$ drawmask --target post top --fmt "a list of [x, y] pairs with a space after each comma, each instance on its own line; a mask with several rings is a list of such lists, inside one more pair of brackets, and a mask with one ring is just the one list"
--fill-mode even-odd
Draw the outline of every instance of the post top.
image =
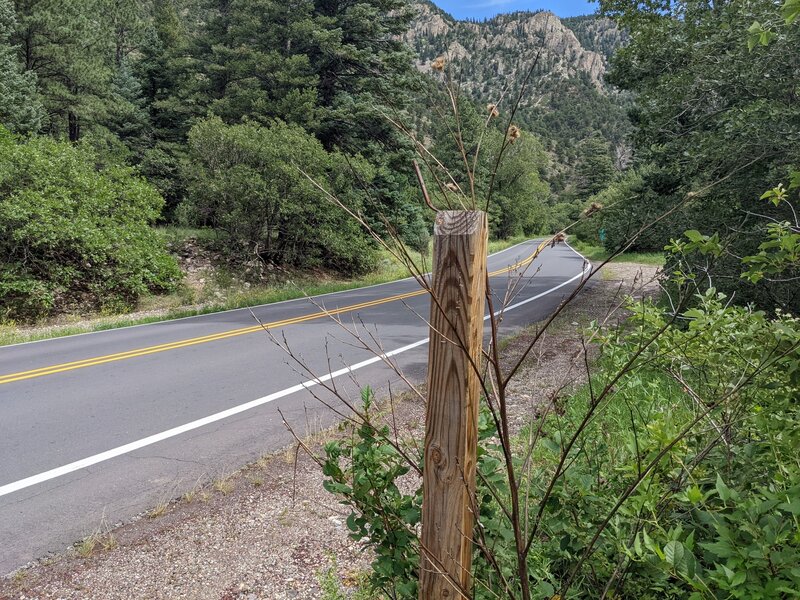
[[434, 235], [469, 235], [474, 233], [487, 226], [487, 219], [485, 211], [451, 210], [444, 210], [438, 212], [435, 220]]

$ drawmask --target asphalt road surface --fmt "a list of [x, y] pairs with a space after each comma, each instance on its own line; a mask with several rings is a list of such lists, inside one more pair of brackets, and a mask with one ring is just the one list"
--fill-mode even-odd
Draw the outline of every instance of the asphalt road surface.
[[[267, 453], [285, 446], [291, 440], [278, 413], [279, 408], [299, 432], [333, 422], [333, 417], [312, 394], [325, 391], [312, 378], [331, 380], [357, 398], [358, 385], [370, 385], [381, 393], [390, 385], [399, 390], [399, 378], [373, 353], [359, 346], [342, 325], [360, 330], [365, 340], [374, 338], [413, 381], [424, 379], [427, 355], [428, 298], [414, 279], [405, 280], [316, 297], [226, 312], [0, 348], [0, 575], [10, 572], [32, 560], [60, 551], [106, 524], [123, 521], [195, 487], [198, 481], [221, 477]], [[501, 334], [548, 316], [590, 270], [584, 259], [564, 243], [545, 250], [533, 263], [529, 259], [537, 244], [534, 240], [490, 256], [491, 286], [499, 307], [510, 286], [514, 288], [502, 321]], [[310, 371], [298, 367], [258, 324], [253, 315], [279, 339], [284, 338]], [[343, 322], [338, 325], [323, 309]]]

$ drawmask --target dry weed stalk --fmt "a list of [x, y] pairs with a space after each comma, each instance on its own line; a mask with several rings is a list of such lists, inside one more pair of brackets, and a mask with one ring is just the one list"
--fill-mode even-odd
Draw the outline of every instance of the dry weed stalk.
[[[547, 331], [607, 264], [629, 249], [644, 233], [749, 164], [688, 195], [633, 234], [603, 262], [593, 268], [585, 263], [582, 277], [508, 366], [500, 354], [501, 324], [505, 310], [536, 275], [526, 272], [544, 250], [565, 241], [568, 227], [543, 241], [519, 272], [509, 277], [503, 298], [497, 299], [487, 281], [488, 335], [480, 361], [471, 361], [470, 368], [479, 376], [483, 402], [492, 423], [509, 492], [503, 494], [479, 472], [477, 477], [499, 507], [512, 533], [516, 570], [511, 580], [505, 574], [493, 543], [488, 539], [480, 517], [480, 500], [473, 495], [469, 498], [478, 522], [473, 532], [460, 532], [471, 541], [495, 576], [495, 584], [476, 579], [475, 585], [510, 598], [532, 599], [530, 553], [534, 542], [543, 536], [542, 524], [555, 488], [577, 459], [573, 452], [592, 423], [615, 400], [618, 384], [628, 375], [642, 369], [664, 332], [671, 327], [687, 300], [687, 294], [672, 298], [673, 317], [650, 335], [639, 338], [638, 347], [597, 389], [587, 347], [593, 342], [592, 335], [581, 337], [582, 350], [570, 358], [570, 371], [580, 369], [588, 384], [589, 398], [584, 412], [572, 431], [564, 434], [558, 459], [549, 470], [549, 480], [543, 485], [534, 481], [533, 456], [553, 418], [562, 428], [558, 403], [569, 394], [574, 380], [565, 376], [538, 413], [529, 415], [529, 429], [520, 461], [515, 460], [516, 439], [511, 422], [508, 390], [524, 363], [547, 343]], [[439, 56], [430, 67], [443, 77], [445, 96], [454, 124], [448, 129], [464, 167], [465, 186], [459, 184], [458, 180], [416, 135], [396, 117], [386, 116], [414, 145], [418, 159], [413, 164], [425, 205], [432, 210], [457, 206], [470, 210], [489, 209], [498, 168], [506, 149], [522, 135], [513, 121], [544, 46], [544, 41], [522, 82], [520, 93], [507, 114], [506, 135], [491, 174], [486, 199], [477, 198], [476, 172], [483, 134], [497, 116], [502, 99], [488, 105], [484, 128], [472, 153], [466, 148], [461, 127], [458, 89], [451, 72], [453, 62]], [[732, 401], [738, 391], [776, 360], [778, 356], [741, 375], [735, 386], [714, 398], [702, 398], [687, 385], [686, 389], [699, 409], [695, 417], [648, 462], [641, 456], [638, 470], [606, 516], [594, 528], [587, 545], [558, 592], [564, 598], [615, 515], [673, 448], [690, 434], [706, 424], [720, 436], [712, 445], [725, 440], [724, 429], [714, 418], [715, 413]], [[307, 389], [323, 405], [355, 429], [368, 426], [381, 442], [392, 447], [415, 474], [421, 475], [421, 450], [417, 444], [406, 444], [400, 436], [392, 397], [389, 404], [389, 435], [382, 433], [375, 423], [335, 380], [312, 370], [292, 348], [285, 336], [278, 340], [267, 330], [271, 338], [285, 353], [293, 367], [317, 385]], [[388, 237], [377, 234], [361, 215], [344, 204], [322, 185], [303, 173], [329, 201], [343, 210], [364, 227], [375, 240], [407, 268], [438, 310], [442, 308], [441, 299], [436, 296], [424, 265], [418, 265], [387, 220]], [[382, 346], [378, 335], [358, 320], [346, 325], [337, 314], [327, 314], [352, 341], [353, 345], [381, 358], [386, 367], [423, 401], [425, 397]], [[281, 413], [284, 423], [295, 438], [297, 445], [322, 467], [324, 461]], [[607, 323], [626, 305], [619, 288], [600, 326]], [[615, 581], [624, 576], [626, 560], [622, 555], [610, 580], [604, 583], [604, 596], [610, 593]], [[419, 163], [423, 164], [445, 205], [437, 208], [431, 197]], [[418, 549], [436, 569], [442, 563], [420, 543], [417, 532], [409, 527]], [[590, 218], [604, 208], [593, 203], [580, 218]], [[464, 598], [471, 598], [473, 593], [451, 580], [453, 586]], [[468, 355], [465, 339], [447, 340]], [[530, 490], [542, 488], [541, 496], [535, 497]], [[333, 372], [332, 357], [328, 356], [329, 373]], [[634, 283], [641, 289], [646, 283], [640, 280]], [[352, 385], [361, 387], [352, 373]], [[471, 570], [473, 565], [461, 565], [462, 569]]]

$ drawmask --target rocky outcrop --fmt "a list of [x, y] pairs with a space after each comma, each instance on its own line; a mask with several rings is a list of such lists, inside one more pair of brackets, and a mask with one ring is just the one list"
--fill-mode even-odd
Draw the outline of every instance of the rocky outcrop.
[[[605, 78], [610, 58], [625, 41], [625, 36], [612, 21], [594, 15], [562, 19], [547, 11], [502, 14], [482, 22], [456, 20], [427, 0], [413, 0], [416, 16], [403, 39], [415, 50], [417, 68], [439, 82], [450, 76], [458, 85], [459, 93], [470, 98], [478, 108], [494, 104], [502, 116], [514, 104], [514, 122], [522, 130], [537, 135], [552, 158], [547, 177], [556, 195], [570, 184], [582, 140], [600, 134], [616, 152], [629, 152], [628, 138], [631, 128], [628, 112], [630, 97], [608, 85]], [[441, 66], [440, 55], [445, 59], [445, 71], [433, 70], [432, 65]], [[424, 107], [418, 121], [425, 122]]]
[[428, 3], [421, 3], [414, 6], [417, 15], [412, 26], [406, 34], [405, 39], [409, 44], [413, 45], [417, 39], [421, 39], [425, 40], [445, 35], [449, 32], [453, 23], [453, 19], [448, 15], [433, 5]]
[[[430, 61], [438, 55], [446, 55], [450, 60], [460, 62], [470, 76], [467, 86], [496, 87], [503, 82], [493, 80], [527, 72], [533, 64], [541, 47], [541, 54], [536, 70], [542, 76], [565, 79], [588, 77], [594, 87], [601, 92], [605, 90], [603, 79], [607, 65], [607, 57], [603, 53], [584, 47], [572, 29], [551, 12], [522, 12], [500, 15], [484, 22], [457, 21], [429, 2], [416, 4], [416, 18], [404, 39], [418, 52], [418, 65], [421, 70], [428, 70]], [[605, 40], [619, 34], [611, 21], [606, 20], [581, 21], [581, 32]]]

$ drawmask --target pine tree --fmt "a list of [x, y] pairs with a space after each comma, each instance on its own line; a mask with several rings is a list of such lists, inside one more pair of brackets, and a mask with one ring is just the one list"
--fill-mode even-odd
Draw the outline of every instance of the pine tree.
[[105, 0], [105, 7], [104, 16], [106, 20], [106, 28], [111, 37], [113, 48], [113, 61], [118, 68], [130, 54], [140, 49], [144, 41], [147, 28], [147, 20], [150, 10], [150, 2], [141, 0]]
[[36, 74], [42, 102], [49, 116], [48, 129], [55, 136], [66, 136], [72, 141], [77, 141], [85, 131], [104, 119], [108, 107], [113, 53], [110, 35], [102, 18], [107, 8], [107, 0], [84, 0], [80, 2], [60, 2], [56, 0], [18, 0], [16, 4], [18, 24], [11, 39], [13, 43], [21, 47], [25, 70]]
[[138, 167], [147, 179], [157, 187], [166, 200], [166, 211], [169, 215], [181, 200], [184, 192], [183, 182], [179, 174], [180, 166], [186, 155], [186, 138], [193, 121], [205, 112], [208, 102], [197, 95], [199, 66], [190, 54], [191, 36], [189, 18], [182, 18], [181, 11], [199, 21], [203, 21], [196, 7], [188, 7], [186, 0], [152, 0], [152, 17], [144, 33], [138, 59], [133, 65], [138, 80], [141, 84], [145, 107], [149, 112], [150, 142], [143, 154]]
[[277, 118], [309, 128], [315, 124], [317, 78], [307, 56], [308, 49], [316, 43], [310, 0], [293, 0], [289, 2], [273, 0], [210, 0], [205, 5], [206, 17], [204, 30], [193, 41], [192, 55], [200, 72], [193, 90], [188, 90], [193, 103], [199, 106], [206, 106], [230, 124], [245, 119], [267, 124]]
[[579, 160], [575, 170], [576, 188], [576, 193], [579, 199], [584, 200], [604, 189], [614, 176], [615, 171], [608, 144], [602, 137], [596, 135], [582, 141], [579, 147]]
[[317, 135], [328, 148], [336, 146], [352, 152], [365, 153], [366, 146], [377, 143], [396, 147], [397, 141], [393, 128], [381, 114], [387, 105], [394, 109], [403, 109], [409, 101], [409, 90], [416, 86], [410, 50], [400, 41], [400, 36], [407, 31], [411, 20], [408, 4], [402, 0], [357, 0], [353, 2], [341, 2], [337, 0], [315, 0], [315, 10], [318, 41], [308, 53], [315, 72], [319, 75], [317, 90], [322, 113]]
[[151, 127], [149, 115], [146, 109], [142, 87], [132, 70], [129, 58], [123, 57], [121, 63], [117, 68], [111, 81], [111, 88], [112, 108], [109, 112], [109, 117], [106, 122], [108, 129], [122, 141], [136, 158], [140, 158], [150, 143], [151, 135]]
[[41, 104], [37, 98], [35, 73], [22, 72], [14, 47], [9, 41], [16, 26], [15, 12], [11, 0], [0, 0], [0, 123], [12, 132], [25, 133], [38, 131], [44, 119], [44, 115]]

